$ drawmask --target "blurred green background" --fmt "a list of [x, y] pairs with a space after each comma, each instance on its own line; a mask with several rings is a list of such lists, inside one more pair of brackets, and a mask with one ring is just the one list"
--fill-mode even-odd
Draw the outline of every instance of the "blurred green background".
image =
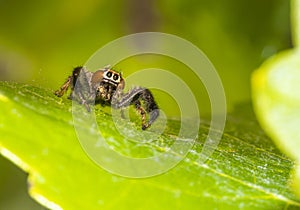
[[[225, 1], [211, 0], [124, 0], [106, 1], [95, 0], [77, 1], [67, 0], [37, 1], [0, 0], [0, 80], [23, 82], [41, 86], [52, 89], [57, 89], [75, 66], [84, 64], [93, 53], [105, 44], [119, 37], [133, 33], [147, 31], [155, 31], [173, 34], [189, 40], [203, 51], [216, 67], [224, 86], [227, 100], [228, 110], [232, 110], [234, 104], [250, 100], [250, 74], [256, 68], [267, 58], [281, 50], [291, 47], [289, 14], [290, 10], [289, 0], [229, 0]], [[3, 158], [0, 158], [0, 209], [16, 210], [37, 209], [45, 209], [32, 201], [26, 192], [26, 183], [25, 174]], [[123, 72], [125, 76], [141, 68], [150, 68], [159, 63], [161, 67], [178, 73], [186, 82], [192, 81], [191, 87], [196, 95], [200, 107], [204, 113], [209, 111], [209, 101], [200, 82], [195, 82], [184, 65], [166, 58], [158, 58], [137, 58], [129, 59], [117, 65]], [[176, 108], [169, 107], [168, 115], [176, 115]], [[158, 96], [160, 102], [166, 107], [167, 103], [163, 98]]]

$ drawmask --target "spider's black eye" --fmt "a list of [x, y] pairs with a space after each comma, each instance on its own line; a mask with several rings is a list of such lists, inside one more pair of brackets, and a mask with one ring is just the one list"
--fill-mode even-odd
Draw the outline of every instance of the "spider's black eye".
[[107, 72], [106, 76], [109, 78], [112, 76], [112, 72]]
[[114, 73], [113, 79], [116, 81], [119, 79], [119, 75], [115, 74]]

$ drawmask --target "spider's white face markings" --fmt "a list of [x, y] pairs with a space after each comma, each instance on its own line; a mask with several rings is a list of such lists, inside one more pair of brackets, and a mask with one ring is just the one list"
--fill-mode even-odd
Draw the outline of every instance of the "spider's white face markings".
[[104, 73], [103, 78], [104, 81], [115, 84], [119, 84], [121, 80], [121, 76], [120, 73], [114, 71], [109, 69], [110, 70], [106, 70]]

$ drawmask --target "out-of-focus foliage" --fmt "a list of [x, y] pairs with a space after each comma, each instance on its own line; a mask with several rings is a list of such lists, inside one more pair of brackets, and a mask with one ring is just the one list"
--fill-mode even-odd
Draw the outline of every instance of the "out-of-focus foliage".
[[252, 80], [253, 94], [253, 101], [256, 113], [259, 120], [266, 133], [271, 136], [273, 140], [277, 143], [278, 147], [288, 154], [297, 161], [296, 175], [295, 177], [294, 186], [296, 191], [300, 196], [300, 170], [299, 165], [300, 161], [300, 157], [299, 153], [300, 149], [300, 134], [299, 130], [300, 124], [300, 96], [299, 92], [300, 88], [300, 52], [299, 48], [300, 32], [300, 0], [294, 0], [292, 18], [294, 24], [293, 27], [293, 33], [294, 48], [276, 55], [263, 64], [258, 70], [254, 72]]
[[[237, 0], [221, 1], [196, 0], [188, 1], [173, 0], [159, 1], [152, 0], [144, 1], [133, 0], [123, 1], [107, 1], [89, 0], [80, 2], [69, 0], [45, 2], [35, 1], [14, 1], [2, 0], [0, 4], [0, 24], [1, 28], [0, 39], [0, 74], [2, 79], [22, 80], [36, 83], [53, 88], [57, 87], [74, 66], [84, 64], [89, 57], [98, 49], [106, 43], [126, 34], [143, 31], [159, 31], [174, 34], [189, 40], [205, 52], [216, 67], [223, 81], [230, 109], [236, 102], [250, 99], [249, 75], [263, 60], [276, 52], [289, 46], [289, 2], [280, 0], [255, 1], [241, 1]], [[121, 66], [125, 76], [141, 67], [150, 67], [156, 61], [152, 61], [145, 64], [133, 63]], [[166, 62], [162, 65], [170, 70], [176, 68], [187, 70], [176, 63]], [[202, 100], [206, 104], [203, 109], [208, 109], [210, 101]]]
[[28, 193], [27, 182], [27, 178], [22, 170], [5, 159], [4, 157], [0, 156], [0, 209], [7, 210], [41, 210], [46, 208], [42, 207], [32, 199]]
[[[289, 31], [289, 1], [279, 0], [248, 0], [244, 1], [236, 0], [219, 1], [215, 0], [192, 0], [188, 1], [174, 0], [155, 1], [155, 0], [102, 1], [96, 0], [77, 1], [67, 0], [40, 1], [36, 0], [25, 1], [15, 0], [0, 0], [0, 80], [10, 80], [36, 84], [54, 89], [58, 87], [74, 66], [81, 65], [99, 48], [108, 42], [126, 34], [143, 31], [158, 31], [170, 33], [180, 36], [192, 42], [204, 51], [216, 67], [224, 84], [229, 107], [230, 108], [237, 102], [250, 99], [250, 90], [249, 79], [251, 71], [258, 66], [266, 58], [282, 49], [288, 48], [290, 44]], [[128, 60], [119, 65], [125, 76], [142, 67], [152, 67], [154, 61], [143, 61], [137, 62]], [[165, 67], [171, 70], [175, 68], [182, 69], [184, 75], [187, 70], [184, 66], [174, 62], [159, 62]], [[198, 99], [201, 103], [202, 110], [209, 110], [209, 101], [203, 93], [204, 99]], [[2, 166], [0, 177], [6, 176]], [[195, 84], [190, 85], [195, 88]]]

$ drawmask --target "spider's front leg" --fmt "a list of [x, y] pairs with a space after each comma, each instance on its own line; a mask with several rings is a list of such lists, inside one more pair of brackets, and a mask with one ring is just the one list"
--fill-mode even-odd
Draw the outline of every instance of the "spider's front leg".
[[60, 87], [60, 89], [55, 91], [54, 94], [59, 97], [61, 97], [66, 93], [69, 88], [72, 81], [73, 76], [69, 76], [65, 83]]
[[90, 111], [89, 103], [92, 103], [89, 101], [93, 101], [94, 97], [94, 96], [90, 82], [91, 77], [92, 73], [88, 71], [83, 67], [81, 66], [77, 66], [79, 67], [74, 68], [71, 76], [69, 76], [65, 83], [61, 86], [59, 90], [55, 91], [55, 95], [59, 97], [61, 97], [66, 93], [70, 86], [71, 88], [71, 92], [69, 96], [68, 97], [69, 99], [78, 101], [79, 103], [84, 105], [86, 107], [87, 111]]
[[[118, 99], [116, 99], [112, 101], [112, 106], [117, 109], [129, 106], [130, 105], [134, 105], [137, 110], [141, 115], [142, 119], [142, 129], [144, 130], [151, 126], [152, 123], [156, 120], [159, 115], [159, 109], [150, 90], [140, 87], [136, 87], [138, 88], [134, 88], [127, 93], [123, 95]], [[146, 120], [146, 113], [149, 113], [149, 118], [148, 123]]]

